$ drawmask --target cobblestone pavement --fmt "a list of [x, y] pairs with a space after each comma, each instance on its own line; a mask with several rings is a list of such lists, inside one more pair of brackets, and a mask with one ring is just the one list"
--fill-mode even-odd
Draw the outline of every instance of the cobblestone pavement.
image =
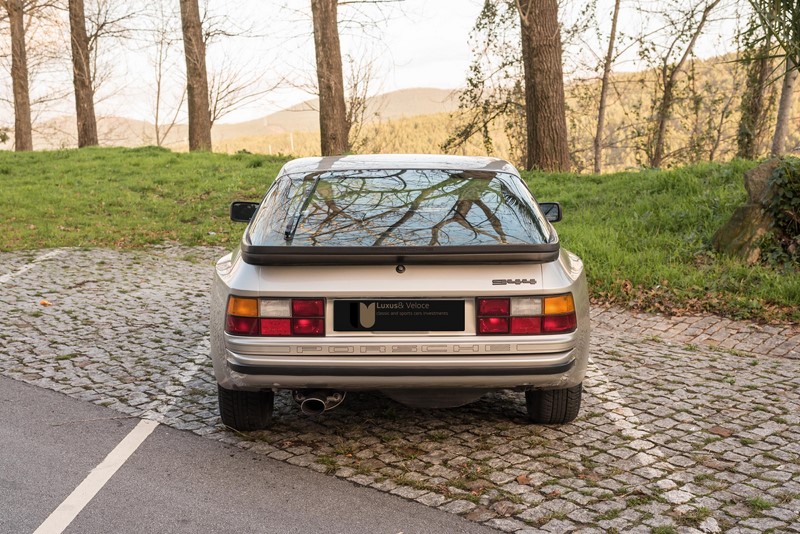
[[592, 310], [592, 319], [594, 328], [619, 334], [678, 342], [689, 345], [699, 344], [725, 349], [734, 354], [738, 352], [769, 356], [783, 357], [800, 360], [800, 326], [778, 325], [762, 325], [741, 321], [735, 321], [714, 316], [697, 316], [667, 317], [660, 315], [633, 312], [612, 307], [597, 307]]
[[207, 355], [208, 290], [212, 263], [222, 250], [173, 247], [131, 252], [72, 249], [0, 254], [0, 374], [113, 408], [125, 416], [145, 417], [275, 458], [436, 507], [508, 532], [800, 532], [800, 367], [797, 332], [708, 318], [670, 319], [599, 309], [594, 312], [593, 352], [581, 415], [573, 425], [539, 426], [526, 424], [522, 394], [493, 394], [465, 408], [445, 410], [413, 410], [377, 394], [351, 395], [342, 407], [319, 418], [304, 417], [285, 394], [277, 395], [275, 427], [268, 432], [236, 434], [224, 429], [218, 421], [215, 384]]

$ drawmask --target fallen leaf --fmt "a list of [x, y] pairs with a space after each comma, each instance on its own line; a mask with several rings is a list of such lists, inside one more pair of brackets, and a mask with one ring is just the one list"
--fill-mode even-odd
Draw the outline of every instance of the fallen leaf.
[[43, 299], [38, 303], [42, 306], [46, 306], [44, 307], [52, 306], [52, 303], [44, 299]]
[[709, 429], [709, 433], [715, 434], [722, 437], [730, 437], [734, 432], [733, 430], [719, 426], [714, 426]]
[[516, 480], [518, 484], [523, 485], [527, 485], [529, 482], [529, 478], [528, 476], [523, 474], [524, 475], [519, 475]]

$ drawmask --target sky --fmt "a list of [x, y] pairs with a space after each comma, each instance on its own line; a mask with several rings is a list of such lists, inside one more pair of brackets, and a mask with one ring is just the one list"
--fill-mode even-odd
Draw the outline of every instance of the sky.
[[[388, 4], [389, 8], [380, 13], [368, 7], [359, 15], [349, 6], [340, 7], [342, 54], [376, 57], [375, 81], [371, 85], [371, 93], [378, 94], [404, 88], [429, 87], [452, 89], [464, 87], [470, 63], [473, 57], [469, 36], [483, 5], [483, 0], [405, 0]], [[262, 116], [314, 97], [307, 91], [291, 87], [297, 78], [306, 79], [314, 76], [314, 52], [308, 0], [288, 0], [288, 7], [278, 12], [267, 33], [272, 37], [263, 41], [264, 57], [272, 57], [276, 49], [274, 69], [289, 77], [289, 82], [259, 101], [224, 118], [221, 122], [236, 122]], [[634, 1], [644, 9], [668, 8], [671, 4], [678, 8], [693, 3], [682, 0], [622, 0], [620, 32], [632, 34], [642, 27], [664, 23], [656, 17], [647, 15], [642, 18], [634, 8]], [[731, 36], [735, 33], [731, 22], [720, 16], [696, 45], [698, 57], [709, 57], [732, 50], [732, 39], [718, 36]], [[591, 62], [605, 50], [606, 41], [589, 31], [589, 39], [598, 39], [594, 43], [574, 42], [565, 53], [565, 60], [576, 62], [579, 56]], [[587, 2], [562, 1], [561, 21], [566, 27], [579, 19]], [[601, 33], [609, 31], [614, 0], [597, 0], [597, 16]], [[633, 47], [618, 60], [615, 69], [621, 71], [637, 70], [642, 67], [638, 60], [637, 49]], [[241, 13], [257, 13], [263, 10], [264, 0], [241, 0]], [[380, 21], [374, 26], [366, 28], [347, 22], [351, 17], [360, 21], [371, 19]], [[626, 46], [623, 36], [620, 47]]]
[[[361, 13], [356, 13], [348, 6], [340, 7], [340, 19], [344, 19], [340, 37], [343, 56], [374, 57], [374, 80], [370, 85], [370, 92], [374, 94], [415, 87], [457, 88], [464, 85], [471, 56], [468, 35], [482, 6], [482, 0], [406, 0], [401, 3], [391, 4], [381, 13], [368, 7]], [[308, 0], [290, 0], [285, 8], [277, 9], [260, 0], [235, 0], [224, 3], [235, 7], [232, 12], [245, 14], [245, 21], [233, 20], [234, 26], [256, 20], [250, 28], [254, 37], [229, 39], [212, 44], [208, 50], [209, 69], [232, 60], [240, 62], [250, 69], [264, 72], [264, 85], [269, 86], [285, 78], [277, 88], [250, 104], [224, 117], [220, 122], [233, 123], [260, 117], [315, 97], [306, 86], [313, 80], [315, 58], [309, 4]], [[145, 72], [139, 79], [145, 85], [151, 67], [141, 57], [129, 60], [128, 72]], [[118, 113], [146, 118], [149, 112], [145, 105], [135, 109], [126, 104]], [[352, 17], [361, 22], [371, 18], [379, 22], [373, 27], [347, 22]], [[126, 92], [140, 94], [147, 91], [146, 87], [137, 88], [129, 87]], [[270, 13], [265, 12], [265, 5], [270, 6]]]
[[[372, 58], [374, 66], [370, 94], [378, 94], [405, 88], [424, 87], [455, 89], [464, 86], [472, 56], [469, 34], [483, 5], [483, 0], [415, 0], [391, 1], [376, 9], [374, 2], [352, 5], [340, 6], [340, 28], [343, 57]], [[209, 75], [226, 70], [238, 70], [245, 77], [259, 76], [262, 88], [274, 88], [224, 117], [219, 122], [232, 123], [259, 118], [314, 97], [312, 86], [315, 76], [315, 61], [309, 0], [199, 0], [208, 4], [211, 14], [227, 29], [246, 36], [218, 38], [207, 50]], [[111, 75], [108, 82], [97, 92], [96, 105], [99, 117], [114, 115], [152, 121], [154, 96], [152, 45], [141, 31], [135, 38], [100, 43], [106, 53], [103, 59]], [[594, 63], [605, 47], [613, 0], [598, 0], [597, 15], [601, 31], [589, 33], [590, 42], [573, 42], [565, 53], [565, 60], [573, 62], [581, 56]], [[176, 38], [167, 71], [164, 114], [178, 105], [183, 89], [183, 51], [180, 40]], [[636, 18], [634, 5], [674, 5], [678, 7], [691, 2], [680, 0], [623, 0], [621, 31], [633, 34], [644, 26], [658, 23], [654, 17]], [[722, 21], [720, 26], [697, 44], [697, 57], [707, 57], [731, 50], [732, 24]], [[174, 0], [109, 0], [119, 9], [147, 13], [160, 3], [173, 12], [173, 28], [179, 38], [180, 28]], [[68, 94], [72, 82], [68, 55], [59, 69], [64, 72], [53, 74], [53, 86]], [[574, 22], [587, 2], [565, 2], [561, 14], [565, 27]], [[616, 70], [635, 70], [641, 67], [634, 47], [614, 65]], [[74, 106], [68, 97], [57, 104], [50, 104], [46, 116], [74, 114]], [[13, 122], [13, 108], [7, 105], [2, 116], [10, 115], [4, 123]], [[134, 24], [147, 24], [145, 15]], [[185, 120], [185, 115], [179, 113], [178, 122]], [[87, 5], [102, 0], [87, 0]]]

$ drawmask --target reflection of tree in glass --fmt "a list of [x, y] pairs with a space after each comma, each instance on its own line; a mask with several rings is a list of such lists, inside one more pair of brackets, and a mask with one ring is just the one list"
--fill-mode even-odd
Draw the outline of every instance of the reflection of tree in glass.
[[[346, 173], [326, 173], [320, 176], [315, 188], [303, 187], [307, 202], [297, 211], [300, 221], [296, 231], [313, 245], [340, 245], [361, 246], [505, 244], [509, 242], [530, 243], [533, 219], [528, 205], [520, 199], [493, 172], [404, 170], [400, 171], [354, 171]], [[510, 236], [507, 227], [510, 221], [516, 235]]]

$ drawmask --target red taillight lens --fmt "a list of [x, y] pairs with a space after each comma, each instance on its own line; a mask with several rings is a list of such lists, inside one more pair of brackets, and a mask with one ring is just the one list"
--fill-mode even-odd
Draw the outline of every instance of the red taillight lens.
[[542, 317], [511, 317], [511, 324], [510, 333], [523, 335], [530, 334], [538, 334], [542, 333]]
[[241, 317], [228, 315], [226, 318], [226, 331], [231, 334], [240, 335], [258, 335], [258, 318], [254, 317]]
[[296, 335], [319, 336], [324, 335], [325, 330], [324, 323], [324, 319], [316, 318], [300, 318], [292, 320], [292, 333]]
[[325, 299], [260, 298], [230, 296], [229, 300], [226, 318], [226, 332], [235, 335], [263, 336], [325, 336]]
[[291, 319], [285, 318], [274, 319], [272, 318], [262, 318], [260, 321], [260, 334], [263, 336], [289, 336], [292, 334]]
[[577, 321], [575, 313], [574, 312], [563, 315], [547, 316], [543, 317], [543, 333], [559, 333], [570, 332], [576, 329], [577, 325]]
[[572, 293], [565, 294], [546, 296], [517, 296], [506, 298], [476, 298], [477, 334], [486, 335], [508, 334], [513, 335], [534, 335], [567, 333], [577, 330], [577, 317]]
[[318, 318], [324, 316], [324, 301], [321, 299], [292, 299], [292, 317], [314, 317]]
[[501, 333], [505, 334], [509, 332], [509, 319], [506, 317], [487, 317], [487, 318], [478, 318], [478, 333], [482, 334]]
[[508, 316], [510, 312], [510, 299], [478, 299], [478, 316]]

